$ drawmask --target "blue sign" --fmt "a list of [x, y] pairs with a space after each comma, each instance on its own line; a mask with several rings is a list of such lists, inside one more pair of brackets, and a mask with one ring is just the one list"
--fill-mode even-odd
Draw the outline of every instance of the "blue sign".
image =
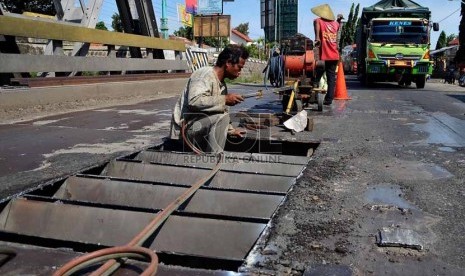
[[410, 21], [390, 21], [389, 24], [389, 26], [411, 26], [412, 24], [412, 22]]
[[222, 14], [223, 12], [223, 5], [222, 0], [198, 0], [197, 14], [204, 15]]

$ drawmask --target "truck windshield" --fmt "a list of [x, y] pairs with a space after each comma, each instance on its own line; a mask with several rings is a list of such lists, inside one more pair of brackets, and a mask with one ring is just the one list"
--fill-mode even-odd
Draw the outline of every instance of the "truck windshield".
[[371, 37], [371, 42], [387, 43], [391, 43], [422, 44], [428, 43], [428, 26], [421, 21], [397, 20], [393, 20], [389, 21], [374, 21], [373, 23]]

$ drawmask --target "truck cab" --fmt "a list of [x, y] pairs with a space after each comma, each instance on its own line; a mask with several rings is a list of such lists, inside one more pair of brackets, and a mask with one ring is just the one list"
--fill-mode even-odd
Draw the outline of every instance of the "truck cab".
[[418, 89], [425, 86], [426, 75], [432, 73], [432, 65], [430, 61], [429, 51], [430, 41], [430, 28], [428, 19], [408, 18], [374, 18], [368, 25], [367, 30], [367, 43], [366, 72], [367, 77], [372, 81], [393, 81], [397, 82], [401, 85], [409, 85], [414, 81]]

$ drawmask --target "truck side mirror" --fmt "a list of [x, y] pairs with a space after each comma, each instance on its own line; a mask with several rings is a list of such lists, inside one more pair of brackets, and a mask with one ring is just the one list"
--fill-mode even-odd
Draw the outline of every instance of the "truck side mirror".
[[435, 31], [439, 31], [439, 23], [435, 22], [434, 24], [433, 22], [433, 30]]

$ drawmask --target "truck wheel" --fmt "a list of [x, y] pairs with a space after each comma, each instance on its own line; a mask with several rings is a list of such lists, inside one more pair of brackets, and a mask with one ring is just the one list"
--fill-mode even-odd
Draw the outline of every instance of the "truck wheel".
[[418, 77], [416, 80], [416, 88], [421, 89], [425, 87], [426, 80], [426, 76], [420, 76], [422, 77]]
[[371, 80], [367, 74], [361, 74], [359, 78], [360, 82], [362, 86], [369, 87], [373, 86], [374, 82], [372, 79]]

